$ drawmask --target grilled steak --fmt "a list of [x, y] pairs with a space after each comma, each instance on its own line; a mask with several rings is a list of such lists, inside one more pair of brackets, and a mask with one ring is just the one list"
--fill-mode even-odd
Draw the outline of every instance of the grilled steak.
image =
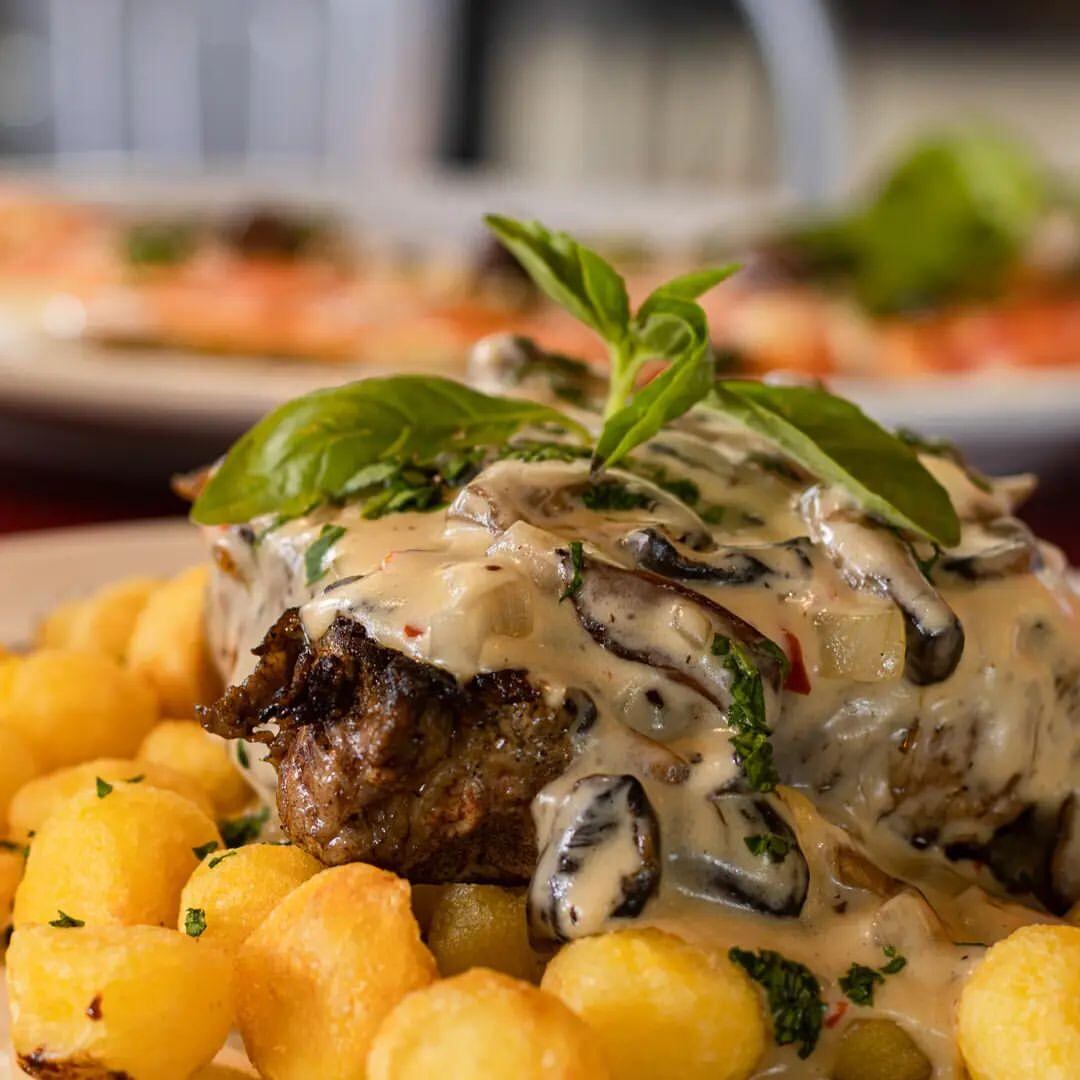
[[339, 616], [319, 641], [308, 643], [295, 608], [277, 621], [260, 648], [257, 670], [204, 713], [204, 726], [217, 734], [266, 742], [279, 775], [278, 804], [283, 829], [290, 838], [326, 864], [367, 861], [423, 882], [466, 880], [510, 883], [527, 881], [537, 861], [536, 838], [529, 807], [535, 793], [564, 770], [569, 760], [573, 705], [550, 709], [519, 670], [478, 675], [462, 685], [443, 671], [376, 644], [359, 623]]

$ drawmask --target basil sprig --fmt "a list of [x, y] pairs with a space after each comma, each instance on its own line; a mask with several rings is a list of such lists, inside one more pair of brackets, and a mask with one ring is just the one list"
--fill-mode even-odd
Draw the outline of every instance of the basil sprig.
[[192, 510], [193, 521], [206, 525], [245, 522], [265, 513], [288, 517], [304, 513], [323, 501], [348, 498], [369, 483], [373, 466], [428, 465], [439, 455], [501, 444], [525, 426], [553, 424], [584, 439], [589, 435], [583, 427], [557, 410], [534, 402], [486, 395], [448, 379], [414, 374], [368, 379], [304, 395], [275, 409], [236, 442], [204, 487]]
[[946, 489], [925, 468], [912, 448], [867, 417], [857, 406], [816, 386], [779, 386], [744, 380], [724, 380], [717, 383], [703, 403], [770, 440], [815, 476], [844, 488], [867, 512], [904, 531], [919, 535], [947, 548], [959, 542], [961, 526]]
[[[694, 300], [736, 271], [736, 264], [692, 272], [661, 285], [632, 313], [624, 280], [603, 257], [562, 232], [550, 230], [538, 222], [525, 222], [498, 215], [486, 215], [485, 222], [521, 264], [541, 290], [601, 336], [610, 354], [609, 390], [604, 412], [606, 423], [596, 449], [596, 462], [605, 465], [614, 464], [636, 445], [655, 434], [665, 422], [682, 414], [706, 393], [713, 378], [713, 357], [705, 313]], [[631, 400], [636, 380], [645, 362], [656, 357], [670, 361], [670, 367]]]

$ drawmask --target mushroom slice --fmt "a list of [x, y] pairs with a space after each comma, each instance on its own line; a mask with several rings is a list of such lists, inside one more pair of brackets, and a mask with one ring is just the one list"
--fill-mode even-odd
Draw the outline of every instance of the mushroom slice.
[[[765, 684], [777, 691], [782, 680], [782, 654], [751, 625], [700, 593], [645, 571], [624, 568], [585, 554], [579, 562], [580, 584], [571, 594], [574, 609], [584, 629], [602, 646], [625, 660], [646, 664], [665, 673], [670, 678], [690, 687], [723, 711], [730, 705], [729, 674], [712, 656], [709, 645], [715, 636], [737, 640], [747, 647]], [[692, 613], [704, 628], [701, 648], [687, 648], [686, 639], [676, 630]], [[566, 549], [559, 550], [559, 570], [568, 591], [573, 587], [575, 568]]]
[[716, 818], [707, 835], [698, 827], [689, 841], [669, 851], [666, 860], [674, 887], [697, 898], [733, 904], [776, 916], [795, 917], [801, 912], [809, 887], [809, 869], [793, 831], [767, 798], [734, 792], [713, 794], [710, 799], [716, 810]]
[[696, 513], [674, 496], [649, 480], [618, 470], [606, 471], [603, 481], [593, 481], [586, 461], [553, 461], [528, 463], [514, 460], [495, 461], [459, 492], [446, 512], [449, 519], [472, 522], [497, 535], [520, 521], [543, 527], [555, 522], [580, 517], [583, 521], [606, 511], [586, 509], [585, 500], [598, 485], [613, 484], [634, 496], [640, 505], [640, 511], [663, 526], [669, 533], [694, 548], [711, 545], [711, 534]]
[[735, 586], [751, 584], [767, 576], [804, 580], [808, 578], [811, 565], [807, 540], [799, 538], [777, 544], [751, 548], [726, 547], [697, 557], [691, 557], [680, 552], [674, 543], [655, 528], [649, 527], [629, 533], [621, 543], [642, 569], [670, 578]]
[[1033, 572], [1041, 568], [1043, 560], [1035, 537], [1025, 524], [1014, 518], [1002, 518], [983, 526], [971, 525], [967, 534], [975, 538], [972, 542], [966, 535], [963, 549], [946, 554], [934, 568], [934, 573], [948, 573], [968, 581], [977, 581]]
[[656, 816], [641, 783], [631, 775], [592, 774], [576, 781], [556, 813], [550, 839], [539, 856], [527, 901], [530, 934], [536, 941], [561, 942], [600, 931], [610, 918], [630, 918], [638, 916], [660, 885], [660, 834]]
[[893, 531], [852, 519], [837, 507], [831, 506], [821, 488], [810, 488], [801, 501], [800, 507], [814, 541], [822, 546], [853, 588], [871, 591], [890, 597], [899, 607], [904, 619], [906, 636], [905, 674], [916, 686], [944, 682], [955, 670], [964, 652], [964, 631], [958, 618], [920, 569], [907, 545]]

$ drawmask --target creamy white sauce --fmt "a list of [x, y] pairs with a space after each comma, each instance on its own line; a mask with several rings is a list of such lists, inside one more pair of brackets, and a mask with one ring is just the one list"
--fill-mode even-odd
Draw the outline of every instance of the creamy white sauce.
[[[1033, 915], [990, 899], [970, 881], [997, 888], [991, 877], [969, 862], [948, 863], [937, 845], [985, 842], [1023, 806], [1052, 808], [1080, 786], [1080, 692], [1061, 693], [1080, 661], [1077, 603], [1052, 555], [1038, 570], [971, 582], [952, 576], [932, 590], [894, 534], [853, 517], [837, 494], [759, 464], [770, 447], [697, 413], [678, 430], [665, 432], [635, 454], [641, 466], [697, 485], [698, 507], [724, 508], [718, 526], [645, 480], [614, 474], [655, 501], [651, 510], [588, 511], [578, 497], [588, 478], [585, 463], [493, 463], [441, 511], [364, 520], [357, 506], [328, 507], [274, 529], [256, 543], [241, 528], [217, 531], [211, 633], [229, 681], [241, 681], [255, 665], [250, 651], [285, 608], [298, 605], [306, 634], [317, 640], [339, 615], [358, 620], [376, 641], [466, 680], [481, 672], [520, 668], [553, 704], [572, 691], [588, 694], [598, 713], [566, 772], [541, 792], [534, 806], [543, 870], [574, 817], [571, 804], [588, 776], [636, 777], [660, 825], [660, 888], [634, 923], [654, 922], [716, 949], [769, 947], [807, 964], [822, 980], [831, 1011], [843, 1000], [835, 983], [852, 961], [874, 964], [887, 944], [909, 957], [907, 968], [878, 988], [873, 1010], [849, 1006], [847, 1016], [880, 1014], [902, 1022], [945, 1077], [960, 1075], [950, 1023], [956, 990], [981, 948], [953, 941], [988, 942]], [[779, 772], [791, 786], [770, 804], [802, 849], [774, 868], [747, 849], [744, 837], [763, 830], [736, 799], [724, 802], [738, 776], [724, 706], [731, 681], [709, 648], [720, 628], [708, 608], [670, 592], [647, 605], [611, 600], [604, 616], [627, 643], [677, 658], [680, 673], [716, 692], [711, 701], [681, 677], [603, 648], [583, 625], [572, 599], [566, 601], [568, 544], [580, 540], [588, 557], [628, 568], [633, 560], [627, 537], [649, 525], [666, 534], [686, 558], [713, 564], [750, 553], [771, 571], [746, 584], [682, 581], [802, 659], [811, 692], [764, 693]], [[623, 815], [588, 867], [564, 889], [583, 933], [613, 924], [611, 884], [633, 873], [641, 839]], [[931, 631], [955, 613], [967, 637], [956, 672], [943, 682], [919, 686], [904, 677], [904, 626], [898, 602]], [[984, 527], [1012, 509], [1005, 486], [983, 494], [952, 464], [927, 458], [966, 521], [959, 554], [978, 553], [997, 541]], [[844, 882], [836, 864], [838, 849], [862, 852], [880, 867], [919, 886], [887, 897]], [[810, 883], [799, 917], [765, 915], [734, 906], [710, 876], [706, 852], [724, 861], [740, 893], [777, 906]], [[346, 529], [328, 555], [326, 576], [312, 587], [304, 581], [304, 553], [329, 521]], [[829, 1052], [799, 1062], [791, 1049], [773, 1049], [759, 1075], [825, 1076]], [[255, 781], [272, 804], [276, 780], [270, 767], [256, 763]], [[930, 851], [915, 852], [912, 837], [936, 840]], [[824, 1047], [843, 1028], [825, 1028]]]

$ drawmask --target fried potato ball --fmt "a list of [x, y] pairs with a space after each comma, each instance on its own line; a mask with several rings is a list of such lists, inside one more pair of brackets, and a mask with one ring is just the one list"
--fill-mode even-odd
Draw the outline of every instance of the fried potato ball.
[[15, 896], [15, 927], [55, 920], [59, 910], [90, 925], [114, 924], [176, 926], [181, 890], [199, 861], [194, 850], [222, 840], [213, 821], [191, 801], [171, 791], [122, 782], [101, 796], [94, 791], [69, 799], [50, 816], [32, 841], [24, 878]]
[[413, 992], [397, 1005], [380, 1027], [368, 1059], [368, 1080], [477, 1080], [604, 1080], [610, 1075], [598, 1037], [558, 999], [530, 985], [491, 970], [478, 968]]
[[908, 1033], [891, 1019], [869, 1019], [854, 1022], [848, 1025], [840, 1039], [830, 1076], [834, 1080], [929, 1080], [933, 1072], [933, 1065]]
[[61, 605], [45, 618], [38, 629], [37, 641], [39, 646], [101, 652], [123, 662], [136, 620], [153, 592], [161, 584], [157, 579], [136, 577], [109, 584], [88, 597]]
[[221, 687], [209, 653], [204, 626], [207, 567], [199, 566], [191, 569], [162, 585], [152, 593], [137, 619], [128, 645], [127, 658], [128, 667], [148, 680], [157, 692], [163, 715], [179, 718], [193, 717], [196, 705], [210, 703]]
[[0, 672], [0, 726], [14, 731], [28, 741], [43, 770], [51, 770], [101, 757], [131, 757], [158, 717], [155, 695], [143, 679], [119, 666], [115, 660], [101, 654], [63, 650], [43, 650], [24, 657], [4, 659]]
[[4, 835], [9, 829], [10, 816], [9, 815], [10, 805], [16, 793], [40, 772], [40, 768], [37, 757], [32, 747], [23, 736], [14, 730], [0, 726], [0, 835]]
[[273, 1080], [364, 1080], [367, 1053], [383, 1018], [404, 995], [430, 983], [436, 976], [435, 961], [422, 943], [411, 911], [409, 885], [392, 874], [364, 864], [350, 864], [322, 871], [288, 894], [244, 942], [237, 955], [237, 976], [243, 991], [239, 1001], [239, 1025], [248, 1053], [260, 1074]]
[[8, 847], [6, 841], [4, 846], [0, 848], [0, 953], [2, 951], [12, 924], [12, 916], [14, 897], [25, 868], [25, 859], [22, 849], [12, 845]]
[[37, 832], [52, 813], [73, 796], [96, 790], [98, 778], [113, 784], [136, 781], [151, 787], [174, 791], [188, 799], [209, 816], [213, 816], [214, 809], [207, 793], [187, 776], [166, 765], [123, 758], [101, 758], [53, 772], [33, 780], [21, 787], [13, 798], [9, 810], [10, 833], [14, 838], [22, 840]]
[[621, 931], [580, 939], [564, 947], [549, 963], [540, 987], [559, 997], [600, 1035], [615, 1080], [662, 1080], [666, 1078], [722, 1080], [746, 1080], [766, 1047], [766, 1027], [758, 994], [748, 977], [723, 955], [707, 953], [662, 930], [646, 929]]
[[60, 1077], [121, 1076], [159, 1080], [187, 1080], [195, 1070], [211, 1061], [226, 1039], [233, 1017], [232, 982], [228, 955], [170, 930], [156, 927], [90, 927], [59, 929], [45, 925], [17, 929], [7, 954], [8, 980], [12, 1016], [11, 1037], [19, 1062], [32, 1074]]
[[188, 720], [165, 720], [155, 726], [146, 737], [138, 751], [139, 760], [150, 763], [158, 763], [184, 774], [210, 795], [217, 817], [222, 818], [235, 814], [252, 802], [255, 794], [229, 756], [226, 742], [205, 731], [195, 722]]
[[489, 885], [450, 885], [442, 891], [431, 915], [427, 941], [443, 977], [456, 975], [474, 967], [489, 968], [526, 981], [538, 982], [542, 971], [542, 961], [529, 944], [523, 892]]
[[181, 893], [179, 927], [183, 929], [187, 910], [198, 910], [204, 912], [205, 928], [200, 938], [234, 953], [283, 897], [324, 868], [319, 862], [298, 848], [290, 845], [251, 844], [231, 851], [209, 853], [194, 872]]
[[992, 947], [964, 986], [959, 1003], [957, 1027], [959, 1046], [973, 1080], [1065, 1080], [1076, 1077], [1080, 1064], [1080, 928], [1068, 926], [1030, 925], [1014, 931], [1010, 936]]

